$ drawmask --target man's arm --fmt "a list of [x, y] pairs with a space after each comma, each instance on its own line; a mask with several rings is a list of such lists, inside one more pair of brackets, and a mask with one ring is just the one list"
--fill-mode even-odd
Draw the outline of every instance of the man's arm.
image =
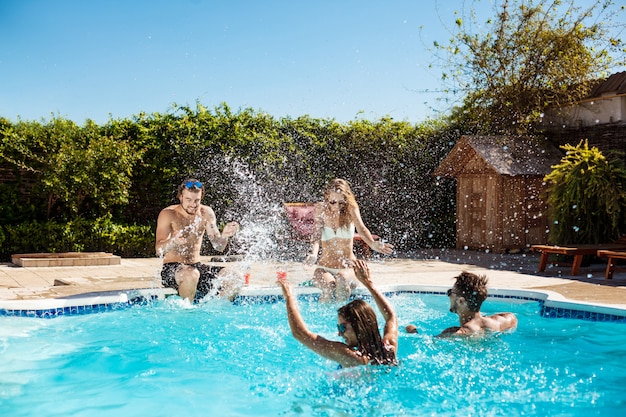
[[172, 218], [171, 211], [167, 209], [163, 209], [160, 213], [158, 217], [156, 230], [156, 234], [155, 251], [157, 255], [161, 257], [167, 253], [169, 249], [171, 241], [171, 224]]
[[504, 313], [498, 313], [490, 317], [492, 319], [498, 324], [498, 329], [495, 330], [504, 331], [517, 328], [518, 322], [517, 318], [514, 313], [506, 312]]
[[239, 229], [239, 224], [236, 222], [230, 222], [224, 226], [223, 232], [221, 234], [217, 226], [215, 212], [209, 207], [207, 207], [206, 222], [206, 233], [214, 249], [220, 252], [223, 252], [227, 245], [230, 237], [234, 236]]
[[444, 330], [438, 335], [435, 337], [441, 338], [445, 337], [462, 336], [472, 334], [472, 332], [468, 329], [464, 327], [454, 326], [448, 328]]

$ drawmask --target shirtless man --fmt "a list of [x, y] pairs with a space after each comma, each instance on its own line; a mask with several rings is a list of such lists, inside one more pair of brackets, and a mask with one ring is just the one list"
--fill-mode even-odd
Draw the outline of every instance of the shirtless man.
[[200, 263], [200, 253], [203, 237], [205, 232], [215, 250], [222, 252], [228, 244], [229, 238], [236, 234], [239, 229], [238, 223], [232, 222], [225, 225], [221, 233], [217, 227], [215, 214], [212, 208], [201, 204], [201, 200], [204, 194], [203, 184], [195, 179], [191, 178], [182, 182], [178, 187], [178, 194], [179, 204], [170, 206], [162, 210], [158, 217], [156, 232], [156, 253], [163, 258], [163, 267], [161, 273], [163, 286], [176, 289], [181, 297], [190, 301], [199, 299], [207, 295], [214, 287], [215, 281], [219, 280], [216, 289], [220, 296], [231, 298], [236, 294], [239, 278], [237, 273], [221, 267], [208, 265]]
[[512, 313], [508, 312], [495, 314], [490, 316], [483, 316], [480, 312], [480, 308], [483, 302], [487, 297], [487, 277], [483, 275], [479, 276], [475, 274], [463, 271], [459, 276], [455, 277], [456, 282], [452, 289], [449, 289], [447, 293], [450, 301], [450, 311], [458, 315], [460, 322], [460, 326], [451, 327], [444, 330], [438, 337], [444, 337], [482, 334], [486, 332], [501, 332], [507, 330], [516, 328], [518, 322], [516, 316]]

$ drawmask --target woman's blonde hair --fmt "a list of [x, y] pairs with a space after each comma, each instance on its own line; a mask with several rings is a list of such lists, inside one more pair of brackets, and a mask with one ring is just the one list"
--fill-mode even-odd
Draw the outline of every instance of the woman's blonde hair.
[[352, 214], [358, 207], [355, 197], [347, 181], [343, 179], [337, 178], [329, 182], [324, 191], [324, 199], [327, 204], [330, 193], [335, 192], [339, 193], [345, 198], [345, 205], [340, 206], [339, 227], [348, 227], [353, 221]]

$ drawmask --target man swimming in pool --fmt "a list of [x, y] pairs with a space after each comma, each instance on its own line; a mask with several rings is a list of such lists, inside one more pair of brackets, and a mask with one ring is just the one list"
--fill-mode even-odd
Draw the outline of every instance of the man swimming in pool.
[[453, 288], [449, 289], [447, 293], [450, 303], [450, 311], [458, 315], [460, 322], [460, 326], [456, 326], [445, 329], [438, 337], [460, 336], [484, 334], [486, 332], [500, 332], [516, 328], [518, 323], [516, 316], [509, 312], [499, 313], [489, 316], [483, 316], [480, 312], [481, 305], [487, 297], [488, 293], [487, 288], [487, 277], [464, 271], [459, 276], [455, 277], [456, 281]]
[[176, 289], [182, 298], [192, 301], [202, 298], [215, 289], [220, 296], [231, 298], [235, 295], [242, 280], [239, 273], [222, 267], [206, 265], [200, 262], [200, 253], [203, 237], [205, 232], [215, 250], [222, 252], [226, 247], [231, 237], [240, 229], [238, 223], [232, 222], [225, 225], [221, 233], [217, 227], [215, 213], [211, 207], [201, 204], [201, 200], [204, 194], [204, 185], [192, 177], [182, 182], [178, 187], [179, 204], [169, 206], [161, 211], [157, 221], [155, 251], [164, 260], [161, 274], [163, 286]]

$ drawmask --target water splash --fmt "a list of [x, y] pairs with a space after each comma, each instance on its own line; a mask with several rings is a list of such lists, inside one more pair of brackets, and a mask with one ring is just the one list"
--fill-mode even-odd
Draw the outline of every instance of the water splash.
[[290, 241], [289, 236], [291, 227], [287, 222], [282, 200], [258, 179], [254, 171], [246, 164], [239, 160], [233, 159], [227, 161], [225, 169], [229, 171], [236, 194], [234, 201], [223, 215], [225, 219], [237, 221], [241, 224], [241, 229], [233, 239], [232, 245], [237, 254], [244, 256], [241, 264], [243, 269], [249, 268], [252, 263], [265, 263], [283, 259], [292, 260], [303, 256], [305, 252]]

